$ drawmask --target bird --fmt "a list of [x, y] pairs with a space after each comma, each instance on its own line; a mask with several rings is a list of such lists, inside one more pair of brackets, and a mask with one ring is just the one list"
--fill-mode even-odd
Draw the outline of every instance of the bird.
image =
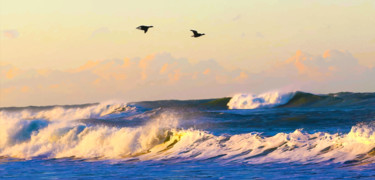
[[148, 29], [154, 27], [152, 26], [148, 26], [142, 25], [140, 26], [139, 26], [135, 29], [143, 30], [145, 34], [148, 30]]
[[194, 34], [191, 36], [195, 38], [205, 35], [204, 33], [199, 33], [195, 30], [191, 30]]

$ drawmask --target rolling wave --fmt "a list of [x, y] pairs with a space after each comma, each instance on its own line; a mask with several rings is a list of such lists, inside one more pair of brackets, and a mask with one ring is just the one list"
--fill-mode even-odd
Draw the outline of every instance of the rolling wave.
[[[68, 158], [91, 159], [118, 159], [127, 161], [166, 160], [182, 161], [191, 160], [219, 160], [223, 162], [237, 162], [254, 164], [272, 162], [303, 162], [307, 163], [318, 162], [325, 162], [340, 163], [352, 165], [373, 162], [375, 153], [375, 123], [360, 124], [353, 126], [350, 132], [346, 134], [332, 134], [321, 132], [310, 134], [298, 129], [291, 133], [279, 133], [273, 136], [263, 136], [258, 133], [251, 133], [228, 135], [214, 135], [209, 132], [195, 129], [184, 129], [179, 126], [180, 117], [176, 113], [164, 112], [151, 118], [149, 122], [143, 125], [135, 127], [111, 127], [100, 125], [91, 126], [79, 121], [72, 121], [68, 116], [60, 115], [51, 109], [51, 113], [60, 116], [54, 116], [43, 111], [32, 115], [33, 119], [25, 118], [12, 121], [1, 118], [0, 143], [0, 157], [28, 159], [37, 158]], [[119, 105], [109, 106], [99, 105], [85, 109], [67, 110], [66, 113], [75, 115], [75, 118], [90, 117], [94, 116], [104, 118], [111, 112], [117, 112]]]
[[276, 91], [272, 92], [269, 92], [258, 95], [248, 94], [235, 94], [227, 104], [229, 109], [252, 109], [268, 107], [273, 107], [287, 103], [293, 96], [294, 92], [287, 93], [283, 93]]
[[297, 91], [298, 92], [288, 92], [284, 93], [276, 91], [272, 92], [269, 92], [258, 95], [250, 94], [236, 94], [228, 101], [227, 105], [229, 109], [254, 109], [261, 108], [284, 107], [311, 107], [346, 106], [357, 106], [364, 105], [368, 106], [375, 105], [375, 93], [357, 93], [345, 92], [326, 94], [315, 94]]
[[[201, 123], [202, 127], [215, 128], [215, 123], [209, 124], [215, 117], [217, 122], [216, 127], [220, 128], [224, 123], [226, 128], [242, 121], [253, 124], [257, 122], [264, 115], [244, 116], [235, 116], [230, 114], [225, 114], [227, 110], [209, 113], [204, 107], [220, 109], [228, 103], [229, 109], [243, 109], [289, 107], [313, 107], [359, 105], [365, 105], [370, 108], [375, 99], [375, 93], [339, 93], [324, 95], [317, 95], [301, 92], [291, 92], [287, 93], [273, 92], [259, 95], [240, 94], [230, 98], [182, 101], [163, 101], [132, 103], [128, 104], [120, 103], [103, 103], [78, 106], [29, 107], [12, 109], [6, 108], [0, 109], [0, 158], [18, 158], [22, 159], [45, 158], [71, 158], [99, 160], [104, 159], [131, 161], [164, 160], [177, 161], [187, 161], [192, 160], [248, 163], [252, 164], [272, 162], [294, 162], [313, 163], [317, 162], [338, 163], [352, 165], [373, 163], [375, 152], [375, 122], [371, 113], [365, 116], [369, 116], [367, 123], [352, 124], [351, 130], [343, 134], [328, 133], [321, 130], [308, 133], [301, 129], [293, 128], [290, 133], [276, 132], [267, 136], [261, 134], [265, 132], [242, 133], [239, 132], [251, 132], [253, 126], [240, 126], [233, 135], [223, 134], [219, 135], [211, 132], [194, 128]], [[292, 115], [285, 117], [293, 119], [287, 121], [293, 125], [298, 121], [306, 120], [305, 116], [300, 116], [296, 119]], [[271, 118], [284, 118], [277, 115]], [[231, 118], [239, 118], [236, 122]], [[267, 109], [261, 113], [268, 113]], [[193, 124], [187, 128], [186, 124]], [[360, 118], [363, 116], [354, 116]]]
[[129, 106], [123, 103], [101, 103], [97, 104], [78, 106], [63, 106], [41, 107], [33, 108], [35, 107], [29, 107], [13, 109], [6, 108], [0, 109], [0, 119], [7, 121], [16, 121], [22, 119], [43, 119], [51, 121], [58, 120], [66, 120], [64, 121], [72, 120], [92, 118], [99, 118], [107, 115], [125, 112], [135, 111], [136, 108], [133, 106]]

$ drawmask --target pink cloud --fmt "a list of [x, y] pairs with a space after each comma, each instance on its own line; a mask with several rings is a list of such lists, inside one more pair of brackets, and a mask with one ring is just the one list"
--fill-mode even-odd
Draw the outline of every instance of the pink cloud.
[[[90, 61], [79, 67], [71, 70], [61, 71], [44, 69], [36, 70], [24, 70], [8, 65], [0, 66], [0, 73], [6, 81], [1, 82], [1, 91], [8, 95], [2, 98], [2, 102], [7, 105], [17, 105], [11, 103], [20, 102], [15, 99], [22, 95], [22, 98], [29, 98], [32, 105], [49, 104], [79, 103], [94, 102], [116, 98], [124, 99], [128, 101], [142, 100], [169, 99], [205, 98], [226, 96], [239, 92], [252, 92], [256, 93], [284, 87], [296, 87], [306, 91], [329, 92], [347, 90], [357, 91], [370, 90], [375, 90], [375, 84], [371, 82], [375, 76], [375, 70], [360, 65], [357, 60], [347, 51], [329, 50], [319, 55], [312, 55], [299, 51], [288, 59], [260, 73], [253, 73], [243, 70], [229, 70], [222, 66], [214, 60], [201, 61], [197, 63], [192, 63], [183, 58], [176, 58], [167, 53], [150, 55], [142, 59], [116, 59], [100, 61]], [[9, 91], [13, 88], [18, 91]], [[42, 96], [46, 98], [33, 98]]]
[[16, 30], [4, 30], [3, 33], [4, 36], [11, 39], [17, 38], [19, 36], [19, 32]]

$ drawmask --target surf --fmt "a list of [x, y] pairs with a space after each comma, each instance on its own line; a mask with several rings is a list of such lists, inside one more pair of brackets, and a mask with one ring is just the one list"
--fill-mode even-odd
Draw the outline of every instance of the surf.
[[[350, 93], [316, 94], [301, 92], [271, 92], [258, 95], [248, 94], [215, 99], [150, 101], [126, 103], [114, 103], [110, 102], [82, 105], [14, 108], [0, 108], [0, 158], [5, 159], [19, 159], [23, 160], [38, 159], [54, 159], [115, 160], [127, 162], [158, 161], [171, 161], [175, 162], [194, 161], [216, 161], [222, 163], [238, 163], [255, 164], [280, 162], [285, 163], [295, 162], [302, 163], [338, 163], [343, 165], [354, 166], [373, 162], [375, 153], [375, 122], [373, 110], [374, 93]], [[246, 109], [258, 109], [236, 114], [232, 111], [242, 111]], [[304, 126], [307, 130], [300, 129]]]
[[270, 92], [262, 93], [258, 95], [252, 94], [241, 93], [233, 95], [227, 103], [228, 109], [248, 109], [269, 108], [292, 107], [333, 107], [356, 106], [360, 106], [375, 105], [375, 93], [358, 93], [344, 92], [325, 94], [316, 94], [305, 92], [298, 91], [292, 92], [288, 92], [272, 91]]
[[287, 103], [293, 96], [295, 94], [294, 92], [284, 93], [276, 91], [272, 92], [268, 92], [257, 95], [251, 94], [238, 94], [234, 95], [228, 103], [227, 105], [229, 109], [247, 109], [266, 108], [273, 107]]
[[[192, 128], [185, 128], [181, 126], [182, 114], [169, 110], [161, 111], [157, 114], [146, 116], [144, 111], [137, 115], [143, 114], [143, 118], [147, 119], [147, 123], [136, 126], [123, 127], [119, 126], [92, 125], [80, 120], [82, 118], [97, 118], [105, 121], [110, 119], [115, 115], [121, 114], [125, 117], [130, 117], [137, 109], [124, 104], [100, 104], [92, 106], [61, 110], [61, 106], [31, 113], [26, 109], [19, 113], [1, 112], [0, 156], [4, 158], [32, 159], [39, 158], [51, 159], [62, 158], [101, 160], [106, 159], [128, 161], [158, 161], [163, 160], [186, 161], [218, 161], [225, 163], [238, 162], [252, 164], [279, 162], [287, 163], [289, 162], [314, 163], [326, 162], [353, 165], [373, 162], [375, 153], [375, 127], [374, 122], [357, 124], [351, 128], [350, 132], [342, 134], [338, 133], [329, 133], [322, 131], [311, 133], [298, 129], [289, 133], [280, 132], [271, 136], [262, 135], [262, 132], [256, 132], [237, 134], [226, 134], [216, 135], [208, 131]], [[125, 118], [121, 121], [130, 120]]]

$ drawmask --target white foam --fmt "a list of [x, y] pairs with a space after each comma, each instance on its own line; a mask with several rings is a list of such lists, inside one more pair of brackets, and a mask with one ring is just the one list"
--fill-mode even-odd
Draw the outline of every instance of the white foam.
[[353, 137], [353, 133], [358, 132], [357, 128], [362, 128], [355, 125], [349, 134], [342, 135], [319, 132], [312, 134], [305, 133], [301, 130], [297, 130], [292, 133], [280, 133], [270, 137], [263, 137], [257, 134], [252, 133], [229, 136], [215, 136], [206, 132], [192, 130], [181, 132], [182, 136], [177, 144], [167, 153], [157, 156], [152, 155], [152, 158], [159, 159], [179, 158], [185, 160], [219, 158], [221, 162], [226, 162], [235, 161], [243, 163], [245, 162], [253, 164], [271, 162], [315, 162], [330, 161], [336, 163], [344, 163], [344, 162], [356, 159], [363, 154], [367, 158], [359, 159], [368, 161], [374, 158], [368, 153], [375, 147], [374, 134], [365, 127], [361, 131], [366, 133]]
[[67, 121], [72, 120], [92, 118], [97, 118], [108, 115], [114, 113], [134, 111], [135, 107], [128, 106], [124, 103], [114, 103], [116, 104], [108, 103], [102, 103], [86, 107], [66, 108], [59, 106], [57, 106], [51, 109], [41, 110], [36, 110], [25, 109], [21, 111], [10, 111], [4, 110], [0, 111], [0, 119], [11, 121], [23, 119], [45, 119], [51, 121], [58, 120], [62, 120]]
[[[323, 132], [319, 132], [312, 134], [307, 133], [302, 130], [296, 130], [291, 133], [279, 133], [269, 138], [256, 133], [216, 136], [208, 132], [192, 129], [179, 129], [179, 113], [164, 112], [157, 115], [146, 124], [138, 127], [124, 127], [88, 126], [81, 122], [71, 120], [66, 115], [61, 115], [60, 111], [48, 110], [59, 113], [54, 113], [30, 114], [34, 117], [48, 117], [48, 119], [33, 119], [29, 118], [19, 119], [0, 118], [0, 156], [29, 159], [42, 156], [48, 158], [65, 158], [70, 157], [81, 158], [120, 159], [137, 158], [141, 160], [157, 160], [172, 159], [177, 161], [192, 160], [202, 160], [216, 158], [223, 162], [234, 161], [244, 163], [287, 162], [320, 162], [324, 161], [338, 163], [354, 160], [359, 161], [370, 161], [374, 159], [372, 150], [375, 146], [375, 124], [360, 124], [353, 126], [349, 134], [331, 134]], [[96, 107], [89, 107], [85, 110], [73, 110], [77, 112], [83, 111], [89, 114], [75, 113], [76, 118], [106, 115], [107, 110], [96, 110], [103, 109], [101, 104]], [[75, 114], [70, 111], [65, 111], [69, 114]]]
[[47, 129], [55, 128], [57, 129], [70, 128], [76, 126], [75, 120], [91, 118], [99, 118], [104, 117], [113, 113], [119, 113], [119, 109], [122, 112], [128, 112], [135, 111], [135, 107], [130, 107], [123, 103], [114, 104], [102, 103], [101, 104], [84, 107], [72, 107], [68, 108], [58, 107], [58, 106], [51, 109], [31, 110], [33, 109], [24, 109], [20, 111], [10, 111], [4, 110], [0, 111], [0, 149], [1, 151], [12, 145], [17, 145], [17, 143], [24, 143], [24, 141], [32, 139], [34, 135], [38, 135]]
[[175, 129], [179, 123], [174, 114], [165, 113], [154, 119], [144, 126], [131, 128], [127, 127], [122, 128], [101, 126], [88, 126], [76, 121], [66, 121], [20, 120], [15, 123], [8, 123], [7, 126], [1, 126], [0, 156], [19, 158], [25, 158], [27, 159], [40, 156], [51, 158], [76, 157], [77, 158], [95, 158], [116, 159], [146, 152], [157, 144], [161, 144], [169, 135], [171, 129]]
[[227, 106], [231, 109], [252, 109], [269, 107], [273, 107], [287, 103], [293, 96], [294, 92], [283, 93], [276, 91], [272, 91], [274, 92], [269, 92], [258, 95], [250, 94], [238, 94], [234, 95], [228, 103]]

